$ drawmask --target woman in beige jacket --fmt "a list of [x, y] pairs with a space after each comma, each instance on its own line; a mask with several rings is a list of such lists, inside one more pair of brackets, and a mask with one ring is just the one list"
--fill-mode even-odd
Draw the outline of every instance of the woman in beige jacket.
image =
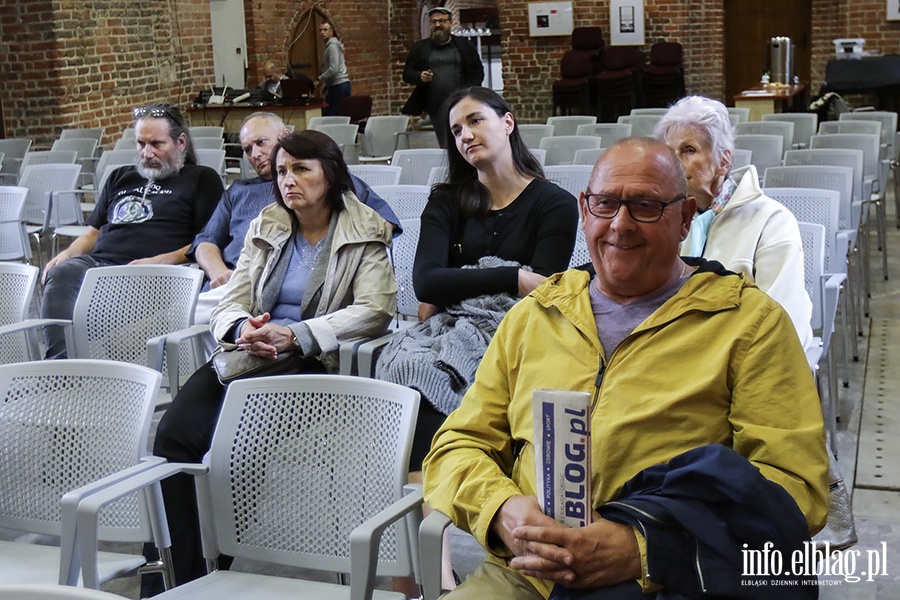
[[[341, 341], [384, 333], [395, 311], [397, 287], [387, 253], [393, 230], [377, 213], [357, 200], [340, 150], [330, 137], [315, 131], [303, 131], [281, 139], [272, 156], [276, 202], [264, 208], [251, 224], [234, 274], [211, 320], [211, 331], [224, 349], [237, 349], [265, 359], [274, 359], [279, 352], [296, 350], [304, 356], [303, 372], [333, 372], [337, 370], [337, 350]], [[175, 462], [199, 462], [208, 449], [226, 391], [209, 362], [191, 376], [161, 420], [154, 443], [154, 454]], [[172, 543], [172, 551], [177, 585], [206, 574], [201, 552], [193, 480], [186, 474], [167, 479], [162, 485]], [[148, 597], [158, 590], [149, 576], [145, 576], [141, 597]]]

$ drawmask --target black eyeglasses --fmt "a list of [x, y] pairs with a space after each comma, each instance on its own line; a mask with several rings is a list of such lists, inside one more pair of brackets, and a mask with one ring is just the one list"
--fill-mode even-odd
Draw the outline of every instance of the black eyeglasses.
[[622, 205], [626, 206], [630, 216], [635, 221], [645, 223], [653, 223], [659, 221], [668, 205], [679, 202], [685, 199], [684, 194], [669, 201], [664, 201], [647, 198], [636, 198], [627, 200], [604, 194], [595, 194], [587, 192], [584, 195], [589, 212], [596, 217], [606, 219], [613, 219], [618, 213]]

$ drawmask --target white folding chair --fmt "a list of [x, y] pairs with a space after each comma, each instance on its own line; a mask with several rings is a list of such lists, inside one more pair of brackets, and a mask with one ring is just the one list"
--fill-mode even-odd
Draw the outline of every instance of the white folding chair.
[[569, 268], [576, 268], [587, 264], [591, 262], [591, 260], [587, 245], [586, 238], [580, 218], [576, 231], [576, 238], [569, 264]]
[[0, 260], [6, 261], [19, 260], [30, 261], [32, 256], [29, 240], [23, 219], [23, 213], [28, 194], [28, 189], [24, 187], [10, 186], [0, 186]]
[[585, 149], [577, 150], [574, 155], [573, 161], [573, 165], [595, 165], [598, 160], [607, 149], [608, 148], [600, 147], [602, 148]]
[[734, 136], [735, 148], [751, 151], [752, 157], [752, 163], [757, 169], [758, 174], [762, 176], [767, 168], [781, 166], [783, 158], [784, 138], [778, 135], [764, 134], [740, 134]]
[[224, 126], [192, 126], [188, 128], [192, 138], [223, 138], [224, 134]]
[[68, 138], [61, 138], [54, 141], [51, 148], [52, 151], [72, 151], [76, 152], [76, 163], [82, 166], [81, 177], [85, 184], [92, 182], [98, 158], [96, 155], [98, 148], [98, 143], [96, 139], [92, 138], [78, 138], [70, 137]]
[[29, 165], [54, 164], [75, 164], [77, 161], [77, 152], [69, 150], [61, 150], [57, 151], [49, 150], [44, 151], [31, 151], [25, 154], [20, 164], [19, 175], [19, 181], [25, 169]]
[[9, 138], [7, 139], [0, 139], [0, 150], [4, 155], [4, 160], [0, 168], [0, 184], [9, 185], [13, 185], [17, 184], [22, 160], [31, 147], [32, 143], [32, 139], [16, 138]]
[[733, 171], [752, 164], [752, 151], [747, 149], [735, 148], [732, 154], [732, 161], [731, 170]]
[[207, 149], [220, 150], [224, 150], [224, 138], [204, 137], [192, 137], [192, 143], [195, 150]]
[[603, 143], [606, 147], [610, 147], [622, 138], [630, 137], [633, 128], [630, 123], [596, 123], [594, 124], [580, 125], [576, 131], [576, 135], [588, 135], [600, 137]]
[[[763, 122], [769, 121], [790, 122], [794, 124], [793, 143], [793, 148], [800, 149], [809, 147], [809, 139], [816, 133], [818, 124], [818, 115], [815, 113], [774, 113], [761, 116]], [[785, 151], [792, 148], [785, 147]]]
[[618, 117], [617, 122], [621, 124], [632, 124], [632, 136], [637, 136], [652, 137], [657, 123], [661, 120], [662, 116], [658, 115], [638, 114], [640, 115], [626, 115]]
[[[158, 488], [158, 481], [178, 472], [196, 475], [203, 554], [211, 568], [210, 574], [157, 596], [160, 600], [189, 597], [193, 600], [264, 597], [271, 600], [305, 598], [406, 598], [403, 594], [373, 590], [375, 574], [407, 577], [418, 570], [414, 533], [421, 519], [421, 487], [405, 486], [419, 393], [403, 386], [363, 378], [334, 375], [289, 375], [234, 381], [228, 386], [210, 450], [202, 465], [162, 464], [85, 498], [79, 505], [79, 539], [82, 549], [84, 582], [95, 582], [94, 565], [87, 549], [94, 547], [94, 511], [123, 494], [144, 487]], [[216, 569], [219, 554], [266, 561], [275, 564], [350, 574], [350, 586]]]
[[629, 115], [643, 115], [662, 116], [666, 114], [668, 110], [667, 108], [632, 108]]
[[307, 129], [317, 130], [320, 125], [345, 124], [350, 124], [351, 117], [347, 116], [314, 116], [307, 119]]
[[727, 107], [728, 115], [735, 117], [736, 121], [732, 123], [748, 122], [750, 119], [750, 109], [745, 107]]
[[[19, 263], [0, 262], [0, 327], [21, 322], [27, 318], [39, 271], [36, 266]], [[23, 334], [0, 335], [0, 364], [5, 364], [38, 359], [38, 345], [35, 336]], [[3, 187], [0, 187], [0, 202], [2, 202]]]
[[91, 127], [89, 128], [68, 128], [62, 129], [58, 139], [68, 139], [73, 138], [86, 139], [94, 139], [97, 143], [98, 148], [101, 145], [105, 127]]
[[406, 135], [410, 117], [404, 116], [372, 116], [367, 119], [364, 132], [361, 137], [362, 142], [357, 153], [360, 162], [365, 163], [379, 162], [387, 163], [393, 155], [396, 150], [410, 147]]
[[525, 145], [530, 149], [534, 149], [539, 148], [541, 139], [554, 136], [555, 127], [553, 125], [543, 124], [518, 124], [517, 127]]
[[754, 121], [752, 122], [743, 122], [736, 124], [734, 130], [735, 136], [742, 135], [780, 135], [783, 139], [782, 152], [793, 148], [794, 134], [794, 123], [785, 121]]
[[[41, 236], [49, 227], [51, 223], [52, 201], [56, 199], [59, 207], [59, 198], [54, 196], [58, 192], [68, 192], [75, 189], [81, 172], [81, 166], [76, 164], [63, 164], [50, 163], [46, 164], [30, 164], [25, 166], [20, 179], [21, 186], [30, 189], [22, 215], [28, 234], [34, 238], [38, 252], [38, 263], [42, 268], [41, 246]], [[65, 219], [66, 224], [77, 223], [81, 218], [80, 206], [77, 215], [73, 215], [73, 220]], [[70, 199], [74, 196], [69, 194]]]
[[340, 148], [347, 164], [354, 164], [358, 162], [357, 150], [356, 146], [359, 128], [358, 124], [352, 124], [348, 123], [320, 123], [314, 128], [309, 126], [308, 129], [314, 129], [331, 137]]
[[582, 149], [596, 149], [601, 147], [601, 139], [593, 136], [574, 136], [555, 136], [543, 139], [540, 143], [540, 148], [547, 151], [546, 165], [569, 165], [573, 164], [575, 151]]
[[438, 167], [433, 167], [430, 171], [427, 183], [427, 186], [430, 188], [437, 183], [442, 183], [446, 181], [449, 174], [448, 172], [449, 170], [447, 166], [440, 166]]
[[552, 116], [547, 119], [546, 124], [553, 127], [553, 136], [569, 136], [576, 135], [577, 127], [584, 124], [593, 124], [597, 122], [596, 116], [579, 115], [570, 115], [566, 116]]
[[222, 179], [225, 184], [225, 175], [226, 153], [225, 149], [218, 149], [196, 148], [195, 151], [199, 165], [209, 167], [218, 173]]
[[593, 165], [581, 164], [573, 164], [571, 165], [552, 165], [544, 168], [545, 177], [550, 181], [556, 184], [566, 190], [576, 198], [578, 198], [581, 192], [587, 189], [591, 173], [593, 169]]

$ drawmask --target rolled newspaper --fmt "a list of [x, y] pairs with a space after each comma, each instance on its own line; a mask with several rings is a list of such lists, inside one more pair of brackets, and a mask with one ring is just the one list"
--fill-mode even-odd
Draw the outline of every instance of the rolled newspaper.
[[552, 389], [537, 389], [533, 393], [535, 460], [537, 476], [537, 497], [543, 512], [568, 527], [579, 527], [587, 525], [591, 520], [590, 413], [591, 397], [589, 393]]

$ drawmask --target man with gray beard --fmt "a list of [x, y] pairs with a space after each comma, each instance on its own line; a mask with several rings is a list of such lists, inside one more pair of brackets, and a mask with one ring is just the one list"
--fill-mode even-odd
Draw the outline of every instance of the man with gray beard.
[[[130, 264], [179, 264], [187, 262], [186, 252], [196, 234], [203, 228], [216, 206], [224, 190], [220, 176], [212, 169], [198, 165], [186, 123], [178, 108], [168, 103], [134, 108], [136, 151], [136, 164], [113, 170], [100, 194], [95, 209], [88, 220], [89, 230], [47, 263], [42, 276], [44, 287], [41, 318], [72, 319], [75, 302], [87, 270], [91, 267]], [[66, 358], [64, 334], [59, 327], [45, 328], [46, 358]]]
[[441, 147], [446, 147], [447, 140], [443, 138], [446, 127], [446, 115], [442, 115], [440, 109], [444, 99], [459, 88], [480, 85], [484, 77], [484, 67], [474, 47], [465, 40], [451, 34], [452, 24], [452, 11], [444, 7], [435, 7], [428, 12], [432, 32], [430, 37], [416, 42], [411, 48], [403, 73], [404, 82], [417, 85], [401, 112], [410, 115], [420, 115], [423, 111], [429, 114]]

